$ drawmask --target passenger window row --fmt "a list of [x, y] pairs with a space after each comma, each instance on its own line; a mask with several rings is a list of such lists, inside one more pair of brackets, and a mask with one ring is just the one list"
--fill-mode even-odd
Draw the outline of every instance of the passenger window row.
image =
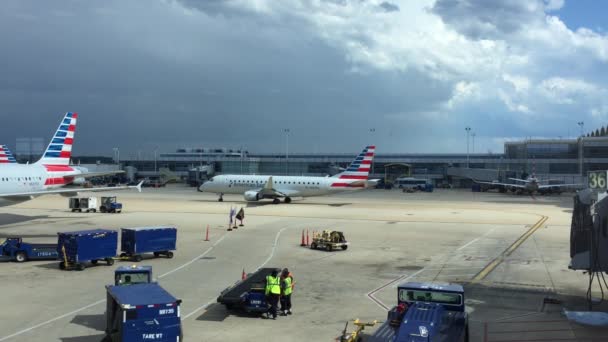
[[[294, 182], [288, 181], [277, 181], [276, 184], [287, 184], [314, 185], [320, 185], [320, 182], [298, 182], [292, 181]], [[242, 184], [265, 184], [265, 182], [261, 181], [257, 181], [237, 180], [230, 180], [231, 185], [232, 184], [237, 184], [235, 183]]]
[[0, 181], [6, 182], [9, 181], [27, 181], [38, 180], [42, 180], [42, 177], [2, 177], [1, 179], [0, 177]]

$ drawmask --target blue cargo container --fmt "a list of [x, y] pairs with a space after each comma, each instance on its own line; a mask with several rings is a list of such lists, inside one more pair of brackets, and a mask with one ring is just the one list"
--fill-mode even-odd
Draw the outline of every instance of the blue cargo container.
[[59, 256], [61, 269], [71, 269], [84, 270], [86, 261], [96, 265], [99, 260], [105, 260], [108, 265], [113, 265], [117, 250], [118, 236], [118, 231], [102, 229], [89, 230], [70, 232], [58, 232], [58, 238], [57, 251]]
[[174, 297], [156, 283], [141, 283], [127, 286], [119, 286], [107, 285], [106, 332], [106, 340], [117, 342], [121, 341], [136, 342], [142, 341], [175, 342], [182, 341], [180, 310], [181, 300]]
[[141, 254], [148, 253], [153, 253], [155, 257], [163, 255], [169, 258], [173, 258], [173, 252], [176, 248], [177, 229], [174, 227], [139, 227], [135, 228], [121, 228], [121, 257], [127, 257], [138, 262], [142, 260]]

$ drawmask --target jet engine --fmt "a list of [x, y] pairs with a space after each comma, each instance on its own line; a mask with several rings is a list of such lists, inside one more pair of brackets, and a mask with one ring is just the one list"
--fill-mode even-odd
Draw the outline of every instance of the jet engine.
[[257, 191], [246, 191], [244, 194], [244, 199], [247, 201], [258, 201], [261, 197]]

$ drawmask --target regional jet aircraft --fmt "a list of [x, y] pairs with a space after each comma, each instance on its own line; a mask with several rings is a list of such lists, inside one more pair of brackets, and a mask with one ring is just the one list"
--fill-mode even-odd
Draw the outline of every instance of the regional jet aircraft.
[[15, 158], [12, 154], [11, 152], [6, 145], [0, 145], [0, 164], [7, 163], [16, 163], [16, 159]]
[[513, 184], [503, 183], [496, 181], [491, 182], [475, 181], [476, 183], [490, 185], [494, 188], [498, 188], [501, 192], [505, 192], [510, 189], [513, 192], [526, 192], [532, 195], [536, 192], [538, 192], [542, 194], [557, 191], [559, 191], [559, 188], [580, 186], [580, 184], [541, 184], [541, 181], [533, 174], [526, 179], [510, 178], [509, 179], [520, 183]]
[[368, 180], [370, 169], [374, 155], [375, 146], [367, 146], [351, 164], [346, 170], [332, 177], [281, 176], [245, 175], [219, 175], [204, 183], [199, 187], [199, 191], [219, 194], [218, 201], [223, 201], [223, 194], [243, 194], [245, 201], [258, 201], [262, 199], [272, 199], [274, 204], [278, 204], [283, 197], [285, 203], [290, 203], [292, 197], [300, 197], [319, 196], [342, 191], [359, 190], [373, 184], [376, 180]]
[[[33, 164], [19, 164], [15, 162], [4, 163], [0, 168], [0, 206], [6, 206], [26, 201], [41, 195], [52, 194], [60, 194], [66, 196], [76, 195], [78, 191], [110, 191], [133, 188], [141, 192], [141, 183], [136, 186], [88, 188], [82, 189], [77, 188], [59, 189], [64, 186], [72, 183], [75, 178], [85, 178], [113, 174], [118, 172], [88, 172], [83, 168], [69, 166], [78, 113], [67, 112], [41, 159]], [[0, 156], [7, 153], [0, 152]]]

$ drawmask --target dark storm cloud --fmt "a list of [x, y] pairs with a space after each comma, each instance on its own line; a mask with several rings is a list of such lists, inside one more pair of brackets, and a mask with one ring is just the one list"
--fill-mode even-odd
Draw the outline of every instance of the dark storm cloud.
[[[186, 2], [202, 11], [190, 14], [175, 3], [103, 2], [97, 7], [88, 2], [32, 2], [16, 1], [10, 3], [10, 10], [0, 12], [0, 40], [3, 46], [0, 62], [7, 70], [0, 79], [0, 108], [10, 119], [0, 130], [3, 142], [11, 144], [19, 137], [50, 137], [64, 111], [79, 111], [80, 115], [75, 154], [110, 153], [113, 147], [120, 146], [125, 154], [159, 145], [164, 150], [171, 150], [181, 144], [199, 142], [214, 146], [241, 146], [260, 151], [283, 150], [283, 127], [291, 128], [290, 146], [294, 150], [355, 151], [370, 142], [369, 127], [386, 132], [391, 124], [382, 119], [384, 113], [419, 113], [434, 109], [436, 104], [449, 98], [451, 91], [450, 86], [434, 84], [426, 75], [414, 71], [405, 73], [351, 73], [350, 65], [343, 53], [295, 24], [260, 15], [239, 13], [238, 18], [227, 16], [224, 2]], [[412, 82], [416, 87], [402, 87]]]
[[483, 0], [437, 0], [431, 10], [434, 13], [440, 16], [444, 22], [452, 26], [461, 33], [475, 39], [486, 39], [499, 38], [505, 35], [521, 30], [525, 26], [535, 21], [544, 19], [543, 5], [543, 1], [533, 0], [495, 0], [491, 1]]
[[379, 5], [381, 8], [387, 12], [395, 12], [399, 11], [399, 6], [395, 4], [388, 2], [384, 1], [386, 2], [383, 2]]

